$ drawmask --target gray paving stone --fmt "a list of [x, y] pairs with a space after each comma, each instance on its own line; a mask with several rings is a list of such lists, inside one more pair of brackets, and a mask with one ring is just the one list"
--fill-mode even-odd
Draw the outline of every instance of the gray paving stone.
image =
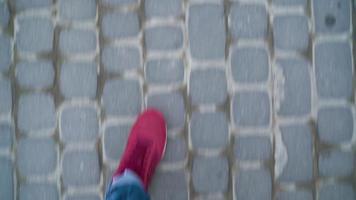
[[216, 69], [206, 69], [202, 70], [193, 70], [190, 75], [189, 93], [192, 105], [205, 104], [223, 104], [227, 97], [227, 84], [226, 75], [224, 70]]
[[130, 132], [131, 126], [129, 125], [112, 125], [114, 126], [109, 126], [105, 128], [103, 139], [104, 144], [103, 146], [106, 159], [107, 158], [108, 158], [113, 161], [117, 162], [121, 157], [125, 149], [126, 143]]
[[10, 150], [12, 148], [14, 133], [14, 129], [11, 125], [11, 124], [5, 122], [1, 122], [0, 125], [0, 149]]
[[355, 163], [355, 157], [352, 152], [343, 152], [335, 150], [333, 151], [319, 153], [319, 161], [318, 165], [319, 167], [319, 175], [322, 176], [348, 176], [352, 174], [354, 169]]
[[314, 54], [315, 64], [316, 82], [318, 95], [322, 98], [350, 98], [352, 95], [352, 59], [351, 48], [349, 44], [345, 42], [329, 42], [325, 43], [320, 43], [315, 46]]
[[181, 0], [146, 0], [144, 5], [145, 9], [145, 13], [146, 17], [150, 18], [155, 17], [163, 17], [161, 18], [168, 17], [177, 17], [181, 15], [182, 13], [183, 1]]
[[247, 47], [239, 47], [241, 48], [236, 48], [232, 50], [231, 59], [231, 70], [233, 78], [236, 82], [241, 83], [250, 83], [265, 82], [268, 80], [269, 72], [269, 65], [268, 54], [265, 48]]
[[259, 5], [243, 5], [233, 4], [231, 8], [229, 19], [229, 25], [232, 36], [235, 40], [241, 38], [265, 38], [267, 34], [268, 15], [265, 6]]
[[13, 170], [13, 166], [10, 160], [10, 159], [4, 157], [0, 157], [0, 166], [2, 176], [1, 174], [0, 178], [0, 199], [9, 200], [15, 199], [14, 198], [14, 187]]
[[267, 170], [263, 169], [259, 169], [257, 170], [243, 170], [239, 171], [235, 178], [235, 187], [236, 199], [253, 200], [262, 199], [267, 200], [271, 200], [272, 198], [272, 181], [270, 173]]
[[233, 98], [232, 107], [234, 121], [238, 127], [254, 127], [256, 126], [261, 127], [265, 127], [269, 126], [270, 122], [270, 101], [267, 92], [249, 92], [238, 92]]
[[62, 140], [66, 143], [76, 142], [80, 143], [85, 142], [95, 142], [99, 134], [99, 117], [96, 108], [93, 106], [70, 106], [64, 108], [61, 114], [60, 123], [60, 135]]
[[234, 151], [235, 155], [238, 160], [248, 161], [253, 160], [267, 160], [271, 158], [272, 156], [272, 146], [269, 137], [265, 136], [242, 136], [236, 138], [235, 141]]
[[60, 83], [60, 88], [61, 92], [66, 98], [85, 97], [91, 98], [95, 98], [97, 89], [97, 66], [93, 63], [87, 63], [81, 62], [83, 63], [65, 63], [61, 66]]
[[282, 50], [305, 51], [307, 50], [309, 43], [308, 17], [304, 16], [290, 15], [284, 16], [275, 16], [273, 23], [273, 36], [275, 48]]
[[6, 28], [8, 24], [10, 19], [10, 15], [8, 6], [6, 2], [0, 2], [0, 27], [4, 29], [5, 28]]
[[104, 3], [108, 5], [116, 6], [120, 6], [136, 4], [138, 3], [138, 0], [103, 0]]
[[54, 128], [56, 123], [56, 115], [54, 103], [53, 98], [51, 95], [43, 93], [33, 93], [31, 94], [27, 94], [20, 96], [19, 100], [17, 117], [18, 128], [22, 131], [28, 132], [29, 131], [39, 131]]
[[106, 115], [113, 115], [117, 116], [128, 115], [134, 115], [138, 114], [141, 110], [141, 102], [142, 94], [141, 94], [139, 82], [135, 80], [110, 80], [105, 83], [102, 98], [102, 104], [105, 111]]
[[349, 32], [350, 30], [351, 12], [350, 14], [351, 6], [351, 1], [335, 0], [314, 0], [313, 3], [313, 11], [314, 17], [315, 29], [317, 33], [326, 34], [336, 34]]
[[53, 4], [53, 0], [20, 0], [15, 0], [15, 7], [17, 11], [23, 10], [26, 9], [35, 9], [48, 7], [52, 5]]
[[31, 200], [35, 199], [38, 200], [59, 200], [59, 193], [56, 185], [55, 184], [47, 183], [34, 183], [32, 184], [28, 184], [20, 185], [19, 192], [19, 200]]
[[225, 45], [226, 35], [225, 28], [224, 9], [223, 5], [219, 4], [197, 4], [189, 7], [188, 29], [190, 48], [190, 53], [193, 58], [200, 59], [224, 59], [225, 55]]
[[220, 112], [212, 113], [199, 113], [193, 112], [190, 121], [190, 134], [193, 148], [224, 148], [228, 143], [229, 138], [229, 134], [228, 123], [226, 118], [225, 113]]
[[179, 200], [188, 199], [188, 186], [184, 171], [180, 170], [176, 171], [166, 171], [168, 172], [157, 171], [154, 176], [152, 183], [152, 186], [150, 186], [149, 192], [152, 199], [159, 200], [168, 200], [166, 199], [175, 200]]
[[307, 191], [304, 191], [301, 190], [297, 191], [285, 191], [277, 193], [276, 198], [276, 200], [313, 200], [313, 196], [311, 192]]
[[318, 134], [321, 141], [334, 144], [338, 143], [347, 142], [351, 141], [352, 136], [354, 127], [353, 126], [353, 117], [350, 108], [346, 107], [337, 107], [329, 107], [321, 108], [318, 113], [317, 122]]
[[184, 124], [185, 120], [185, 109], [183, 97], [180, 93], [176, 92], [172, 92], [174, 93], [165, 93], [148, 96], [147, 103], [147, 107], [152, 107], [157, 109], [161, 111], [165, 117], [168, 129], [177, 128], [182, 128]]
[[8, 71], [9, 67], [10, 68], [12, 52], [12, 48], [11, 44], [10, 37], [9, 37], [5, 35], [0, 35], [0, 72], [3, 72]]
[[180, 27], [178, 26], [156, 26], [158, 27], [153, 27], [145, 29], [145, 47], [146, 47], [148, 51], [168, 51], [177, 50], [183, 47], [183, 33]]
[[96, 35], [94, 31], [92, 30], [68, 29], [70, 30], [65, 30], [61, 31], [59, 41], [59, 48], [61, 52], [66, 54], [85, 53], [94, 53], [97, 47]]
[[272, 1], [274, 5], [283, 6], [300, 6], [305, 7], [307, 4], [307, 0], [272, 0]]
[[59, 3], [59, 15], [61, 19], [66, 20], [94, 20], [96, 15], [96, 4], [95, 0], [60, 0]]
[[101, 27], [104, 36], [111, 39], [121, 39], [131, 37], [136, 37], [138, 34], [140, 29], [139, 24], [139, 19], [137, 13], [130, 12], [126, 13], [121, 13], [117, 12], [115, 13], [110, 13], [103, 16]]
[[30, 52], [35, 53], [52, 51], [54, 34], [54, 29], [53, 24], [49, 18], [35, 17], [28, 17], [24, 18], [20, 18], [18, 21], [19, 30], [16, 34], [16, 42], [17, 50], [24, 52]]
[[287, 163], [283, 170], [282, 174], [280, 175], [279, 180], [283, 182], [285, 181], [287, 182], [310, 181], [313, 177], [313, 146], [311, 131], [308, 125], [291, 125], [287, 126], [281, 126], [280, 129], [282, 135], [282, 139], [287, 151], [288, 159]]
[[227, 159], [224, 157], [195, 157], [193, 161], [192, 176], [192, 181], [195, 191], [205, 193], [215, 193], [220, 192], [222, 193], [227, 191], [228, 187], [228, 176], [229, 168]]
[[129, 70], [141, 68], [141, 64], [142, 60], [140, 52], [138, 48], [133, 46], [122, 46], [118, 47], [110, 46], [106, 46], [102, 51], [102, 62], [106, 70], [111, 73], [121, 73], [125, 71], [125, 70]]
[[170, 163], [183, 162], [186, 158], [188, 153], [188, 147], [184, 139], [185, 138], [178, 137], [173, 139], [169, 138], [167, 144], [164, 157], [162, 161], [162, 163]]
[[346, 200], [354, 200], [356, 197], [355, 191], [353, 190], [352, 185], [345, 184], [341, 183], [333, 185], [326, 185], [321, 187], [319, 191], [319, 199], [322, 200], [337, 200], [341, 199]]
[[62, 164], [62, 177], [63, 183], [65, 187], [69, 187], [74, 186], [74, 187], [87, 186], [91, 186], [99, 184], [100, 178], [100, 169], [99, 164], [98, 155], [96, 151], [74, 151], [72, 152], [64, 152]]
[[280, 105], [277, 113], [281, 116], [301, 116], [309, 114], [311, 111], [311, 83], [309, 71], [310, 65], [306, 60], [302, 59], [281, 59], [276, 61], [277, 66], [279, 66], [282, 72], [284, 77], [283, 92], [283, 97], [279, 100]]
[[20, 174], [24, 176], [48, 175], [52, 173], [56, 170], [57, 164], [57, 159], [58, 151], [57, 153], [55, 142], [51, 139], [36, 139], [26, 138], [18, 141], [17, 150], [17, 163]]
[[12, 96], [11, 85], [10, 81], [6, 78], [2, 78], [4, 79], [0, 79], [0, 115], [10, 114], [12, 109]]
[[20, 86], [24, 88], [39, 89], [43, 89], [48, 88], [52, 86], [54, 82], [55, 73], [53, 65], [50, 61], [44, 60], [40, 60], [42, 61], [24, 61], [17, 64], [16, 69], [16, 73], [17, 81]]
[[74, 195], [70, 195], [66, 196], [65, 200], [101, 200], [100, 196], [97, 194], [76, 194]]
[[158, 84], [180, 83], [183, 82], [184, 76], [184, 64], [182, 60], [178, 59], [163, 58], [161, 59], [153, 59], [148, 61], [146, 65], [145, 72], [146, 79], [147, 83]]

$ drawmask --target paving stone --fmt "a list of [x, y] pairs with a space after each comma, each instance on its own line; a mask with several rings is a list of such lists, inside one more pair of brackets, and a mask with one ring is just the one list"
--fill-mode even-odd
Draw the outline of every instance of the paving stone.
[[305, 181], [310, 181], [313, 177], [313, 146], [311, 131], [308, 125], [291, 125], [287, 126], [281, 126], [280, 128], [282, 135], [282, 139], [284, 144], [286, 148], [288, 159], [286, 166], [284, 168], [282, 173], [279, 178], [280, 181], [292, 182]]
[[231, 59], [231, 70], [233, 78], [236, 82], [241, 83], [250, 83], [265, 82], [268, 80], [269, 72], [269, 66], [268, 55], [267, 51], [263, 48], [249, 47], [240, 47], [232, 50]]
[[72, 195], [66, 196], [65, 200], [101, 200], [100, 196], [96, 194], [75, 194], [77, 195]]
[[10, 81], [6, 78], [2, 78], [4, 79], [0, 79], [0, 115], [10, 114], [12, 109], [12, 96], [11, 85]]
[[235, 40], [241, 38], [262, 38], [266, 37], [267, 33], [268, 15], [265, 6], [261, 5], [244, 5], [232, 4], [229, 19], [229, 23], [230, 29], [232, 36]]
[[177, 200], [188, 199], [188, 186], [184, 171], [180, 170], [176, 171], [165, 171], [167, 172], [157, 171], [155, 174], [151, 185], [149, 191], [151, 198], [157, 200], [166, 200], [168, 199], [173, 200]]
[[105, 111], [106, 115], [120, 115], [118, 116], [127, 115], [134, 115], [138, 114], [141, 110], [141, 100], [142, 96], [141, 94], [139, 82], [134, 80], [110, 80], [105, 83], [102, 98], [102, 104]]
[[204, 104], [223, 104], [227, 97], [227, 84], [226, 75], [224, 70], [216, 69], [205, 69], [203, 70], [193, 70], [190, 75], [189, 93], [191, 101], [193, 105]]
[[17, 163], [19, 171], [23, 176], [25, 176], [48, 175], [56, 170], [57, 164], [57, 158], [58, 152], [57, 154], [55, 142], [51, 139], [35, 139], [27, 138], [19, 140], [17, 147]]
[[184, 64], [182, 60], [178, 59], [163, 58], [161, 59], [153, 59], [148, 61], [146, 65], [145, 72], [146, 79], [147, 83], [158, 84], [180, 83], [183, 82], [184, 76]]
[[301, 191], [285, 191], [277, 193], [276, 198], [276, 200], [313, 200], [313, 196], [311, 192], [307, 191], [303, 191], [299, 190]]
[[0, 28], [6, 29], [4, 28], [6, 28], [8, 24], [10, 19], [10, 15], [8, 6], [6, 2], [0, 2]]
[[136, 37], [138, 34], [140, 30], [139, 23], [139, 19], [137, 13], [130, 12], [126, 13], [121, 13], [117, 12], [115, 13], [110, 13], [103, 16], [101, 27], [104, 36], [111, 39], [121, 39], [131, 37]]
[[5, 35], [0, 35], [0, 72], [8, 71], [9, 67], [10, 68], [12, 52], [12, 48], [11, 44], [10, 37], [9, 37]]
[[352, 174], [354, 169], [355, 157], [352, 152], [344, 152], [338, 151], [334, 150], [336, 151], [323, 152], [319, 154], [319, 175], [322, 176], [348, 176]]
[[106, 167], [108, 168], [105, 168], [104, 175], [104, 187], [105, 185], [104, 191], [107, 191], [108, 188], [110, 183], [111, 183], [112, 179], [112, 177], [114, 173], [117, 170], [115, 169], [110, 167]]
[[59, 193], [56, 185], [55, 184], [45, 183], [34, 183], [32, 184], [28, 184], [20, 185], [19, 192], [19, 200], [34, 200], [32, 199], [41, 200], [59, 200]]
[[64, 108], [61, 114], [60, 119], [60, 135], [62, 140], [66, 143], [77, 142], [81, 143], [87, 141], [95, 142], [98, 136], [99, 132], [99, 118], [97, 110], [94, 106], [69, 106]]
[[61, 66], [60, 83], [60, 89], [62, 93], [66, 98], [85, 97], [91, 98], [95, 98], [97, 89], [97, 66], [93, 63], [86, 63], [65, 63]]
[[1, 122], [0, 125], [0, 149], [10, 150], [12, 148], [14, 133], [14, 129], [11, 125], [11, 124], [5, 122]]
[[13, 170], [13, 166], [10, 160], [10, 159], [4, 157], [0, 157], [0, 166], [2, 176], [1, 174], [0, 178], [0, 199], [9, 200], [15, 199], [14, 198], [14, 189]]
[[193, 58], [200, 59], [224, 59], [225, 55], [225, 42], [226, 38], [225, 27], [224, 10], [223, 5], [219, 4], [197, 4], [189, 7], [188, 16], [189, 16], [188, 23], [188, 29], [190, 48], [190, 53]]
[[272, 0], [272, 1], [274, 5], [283, 6], [300, 6], [305, 7], [307, 4], [307, 0]]
[[330, 107], [321, 108], [318, 113], [317, 122], [318, 134], [321, 141], [334, 144], [339, 143], [352, 141], [351, 140], [353, 132], [353, 117], [350, 108], [346, 107], [338, 107], [334, 106]]
[[228, 144], [229, 136], [229, 132], [228, 123], [226, 118], [225, 113], [220, 112], [212, 113], [199, 113], [193, 112], [190, 121], [190, 134], [193, 148], [224, 148]]
[[56, 115], [54, 103], [53, 98], [51, 95], [43, 93], [34, 93], [30, 94], [21, 95], [19, 99], [17, 119], [18, 127], [21, 131], [39, 131], [54, 128], [56, 123]]
[[145, 31], [145, 45], [148, 51], [164, 51], [177, 50], [183, 47], [183, 33], [180, 27], [178, 26], [159, 26], [157, 27], [147, 28]]
[[104, 3], [109, 5], [116, 6], [121, 6], [133, 4], [137, 4], [138, 2], [138, 0], [103, 0]]
[[104, 150], [104, 154], [106, 158], [108, 158], [113, 161], [117, 162], [118, 159], [119, 161], [125, 149], [126, 143], [130, 132], [131, 126], [129, 125], [112, 125], [114, 126], [109, 126], [105, 128], [103, 140], [104, 144], [103, 146]]
[[309, 40], [308, 19], [306, 16], [297, 16], [287, 15], [285, 16], [275, 16], [273, 24], [273, 35], [275, 48], [282, 50], [305, 51], [307, 50], [309, 44]]
[[317, 90], [319, 97], [324, 98], [350, 98], [352, 95], [352, 59], [351, 48], [349, 44], [345, 42], [329, 42], [325, 43], [320, 43], [315, 46], [315, 54], [314, 52], [316, 80]]
[[334, 34], [345, 33], [350, 31], [350, 27], [351, 13], [350, 14], [351, 6], [351, 1], [335, 0], [314, 0], [313, 3], [313, 11], [314, 17], [315, 29], [317, 33], [326, 34]]
[[26, 61], [18, 63], [16, 67], [16, 73], [17, 81], [20, 86], [24, 88], [39, 89], [43, 89], [48, 88], [52, 86], [54, 82], [55, 73], [53, 65], [50, 61], [44, 60], [40, 60], [42, 61], [29, 61], [31, 62]]
[[222, 193], [227, 191], [228, 187], [228, 176], [229, 168], [227, 159], [224, 157], [206, 157], [208, 158], [200, 157], [195, 157], [193, 161], [192, 176], [192, 181], [195, 191], [205, 193], [215, 193], [220, 192]]
[[177, 17], [181, 15], [182, 13], [183, 1], [181, 0], [146, 0], [144, 3], [145, 13], [146, 17], [150, 18], [155, 17], [163, 17], [161, 18], [168, 17]]
[[93, 151], [74, 151], [72, 152], [65, 152], [63, 156], [62, 167], [62, 177], [63, 183], [65, 187], [74, 186], [74, 187], [81, 186], [90, 186], [99, 184], [100, 178], [100, 170], [98, 156], [97, 152]]
[[59, 44], [59, 48], [62, 53], [70, 54], [79, 53], [94, 53], [97, 47], [96, 35], [94, 31], [92, 30], [69, 29], [71, 30], [63, 30], [60, 34]]
[[96, 16], [96, 4], [95, 0], [60, 0], [59, 3], [59, 15], [61, 19], [68, 20], [94, 20]]
[[53, 4], [53, 0], [20, 0], [15, 0], [15, 7], [17, 11], [23, 10], [26, 9], [35, 9], [48, 7], [52, 5]]
[[261, 127], [265, 127], [269, 126], [270, 122], [270, 106], [268, 94], [265, 92], [249, 92], [239, 92], [234, 96], [232, 104], [233, 110], [232, 108], [233, 113], [234, 121], [238, 127], [253, 127], [257, 126]]
[[262, 199], [267, 200], [271, 200], [272, 198], [272, 182], [270, 172], [264, 169], [260, 169], [256, 170], [240, 170], [235, 178], [235, 187], [236, 199], [253, 200]]
[[321, 187], [319, 191], [319, 199], [322, 200], [340, 200], [338, 199], [347, 200], [354, 200], [356, 197], [355, 191], [353, 190], [352, 185], [345, 184], [339, 183], [341, 184], [330, 185], [326, 185]]
[[[16, 40], [17, 50], [24, 52], [30, 52], [34, 53], [47, 52], [52, 51], [54, 34], [54, 29], [53, 24], [49, 18], [35, 17], [27, 17], [25, 18], [20, 18], [18, 21], [19, 30], [16, 34]], [[27, 2], [32, 2], [31, 0]]]
[[161, 111], [165, 117], [168, 129], [177, 128], [182, 128], [184, 124], [185, 120], [185, 110], [183, 97], [180, 93], [176, 92], [172, 92], [174, 93], [165, 93], [148, 96], [147, 103], [148, 107], [152, 107], [157, 109]]
[[309, 114], [311, 111], [311, 83], [309, 71], [310, 65], [306, 60], [302, 59], [282, 59], [276, 61], [278, 68], [279, 66], [284, 76], [283, 91], [283, 97], [281, 97], [279, 104], [278, 115], [283, 116], [301, 116]]
[[248, 160], [246, 161], [253, 160], [267, 160], [271, 158], [272, 156], [272, 146], [269, 137], [265, 136], [243, 136], [235, 138], [235, 142], [234, 151], [235, 155], [238, 160]]
[[164, 157], [162, 161], [162, 163], [167, 163], [182, 162], [186, 159], [188, 150], [188, 147], [184, 139], [184, 138], [179, 137], [174, 139], [168, 138], [167, 144]]
[[102, 52], [102, 62], [105, 68], [108, 72], [115, 73], [120, 73], [126, 71], [124, 70], [129, 70], [141, 68], [141, 63], [142, 61], [140, 52], [138, 48], [133, 46], [121, 46], [117, 47], [109, 46], [104, 48]]

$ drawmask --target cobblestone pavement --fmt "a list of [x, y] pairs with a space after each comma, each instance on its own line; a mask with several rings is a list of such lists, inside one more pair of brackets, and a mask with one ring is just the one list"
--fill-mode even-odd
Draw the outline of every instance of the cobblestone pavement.
[[165, 157], [156, 174], [150, 192], [153, 200], [220, 199], [250, 200], [355, 200], [356, 174], [355, 86], [352, 29], [353, 8], [351, 0], [116, 0], [0, 0], [0, 200], [41, 200], [102, 200], [106, 185], [123, 151], [130, 127], [138, 113], [148, 106], [158, 107], [164, 114], [168, 123], [169, 141]]

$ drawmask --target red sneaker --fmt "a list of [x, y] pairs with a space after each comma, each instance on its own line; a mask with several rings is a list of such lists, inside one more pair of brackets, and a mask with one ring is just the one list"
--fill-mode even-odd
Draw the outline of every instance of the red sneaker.
[[158, 111], [153, 109], [148, 109], [140, 114], [137, 119], [131, 130], [126, 146], [125, 151], [123, 155], [119, 165], [114, 175], [114, 176], [122, 174], [125, 170], [125, 169], [129, 169], [135, 172], [141, 179], [143, 183], [146, 190], [157, 165], [163, 157], [167, 141], [166, 124], [162, 114]]

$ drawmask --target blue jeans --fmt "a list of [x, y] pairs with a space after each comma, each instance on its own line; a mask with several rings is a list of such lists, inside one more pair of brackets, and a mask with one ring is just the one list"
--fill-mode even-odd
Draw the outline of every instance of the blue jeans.
[[144, 189], [143, 185], [140, 179], [133, 171], [129, 170], [125, 170], [125, 171], [122, 175], [116, 176], [113, 177], [111, 183], [110, 183], [106, 192], [105, 199], [108, 200], [148, 200], [150, 199], [148, 195]]

